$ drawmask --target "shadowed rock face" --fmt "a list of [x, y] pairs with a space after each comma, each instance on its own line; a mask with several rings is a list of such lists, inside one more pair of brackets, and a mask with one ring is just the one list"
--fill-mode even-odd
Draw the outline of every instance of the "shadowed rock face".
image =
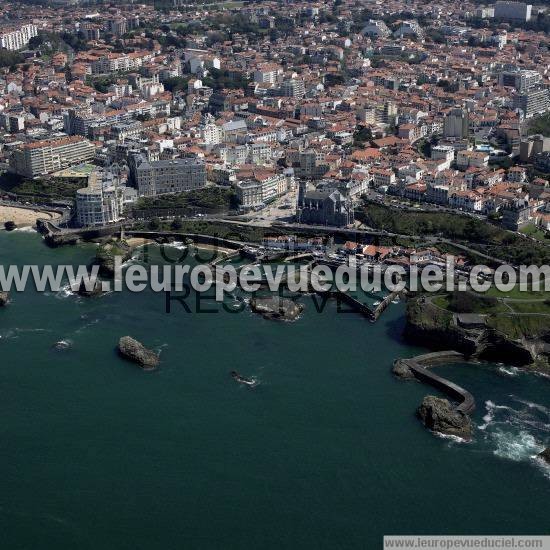
[[258, 298], [251, 299], [250, 306], [253, 311], [262, 315], [266, 318], [280, 320], [294, 321], [299, 316], [303, 309], [302, 305], [296, 303], [292, 300], [275, 296], [276, 297]]
[[98, 296], [104, 293], [102, 287], [101, 281], [97, 280], [94, 285], [93, 289], [87, 290], [83, 281], [81, 284], [78, 291], [78, 295], [85, 297], [91, 297]]
[[146, 370], [153, 369], [157, 367], [160, 361], [158, 355], [152, 351], [147, 349], [139, 342], [129, 336], [125, 336], [120, 338], [118, 346], [119, 353], [125, 358], [134, 362]]
[[548, 447], [542, 452], [538, 455], [538, 456], [549, 464], [550, 464], [550, 447]]
[[6, 305], [8, 303], [9, 299], [9, 293], [7, 292], [0, 292], [0, 307], [2, 307]]
[[426, 427], [431, 430], [446, 435], [452, 435], [467, 439], [471, 438], [472, 427], [470, 417], [456, 410], [447, 399], [443, 399], [433, 396], [426, 396], [417, 411], [418, 416]]

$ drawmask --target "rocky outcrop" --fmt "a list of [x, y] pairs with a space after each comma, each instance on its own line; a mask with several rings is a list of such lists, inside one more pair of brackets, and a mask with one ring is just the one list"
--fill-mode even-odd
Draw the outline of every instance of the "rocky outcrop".
[[278, 320], [292, 321], [296, 320], [303, 310], [303, 306], [287, 298], [282, 298], [278, 296], [262, 298], [253, 298], [250, 302], [250, 306], [253, 311], [262, 315], [264, 318]]
[[118, 348], [120, 355], [129, 360], [132, 361], [140, 366], [145, 370], [150, 370], [156, 368], [160, 361], [158, 355], [154, 352], [146, 348], [139, 342], [129, 336], [125, 336], [119, 339]]
[[66, 351], [72, 348], [72, 341], [70, 340], [60, 340], [53, 345], [52, 348], [57, 351]]
[[402, 360], [396, 360], [393, 365], [392, 372], [396, 377], [403, 379], [415, 379], [414, 373], [412, 371], [406, 361]]
[[84, 282], [82, 282], [77, 292], [78, 295], [85, 297], [94, 297], [102, 295], [104, 292], [102, 287], [102, 283], [100, 280], [96, 280], [93, 289], [89, 290], [85, 286]]
[[448, 400], [429, 395], [424, 398], [417, 411], [417, 415], [423, 423], [425, 427], [433, 431], [446, 435], [456, 436], [467, 440], [471, 438], [472, 428], [471, 420], [469, 416], [457, 410]]
[[93, 263], [99, 266], [99, 274], [105, 277], [112, 278], [115, 273], [115, 259], [117, 256], [122, 258], [123, 263], [131, 258], [131, 247], [124, 241], [109, 240], [109, 241], [99, 246]]
[[546, 462], [546, 463], [550, 464], [550, 447], [548, 447], [542, 452], [537, 456]]
[[9, 301], [9, 293], [7, 292], [0, 292], [0, 307], [2, 307], [6, 306]]

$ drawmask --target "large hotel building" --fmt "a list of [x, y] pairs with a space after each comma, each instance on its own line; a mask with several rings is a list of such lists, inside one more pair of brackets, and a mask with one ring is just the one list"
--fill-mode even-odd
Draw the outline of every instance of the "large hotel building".
[[30, 178], [47, 174], [63, 169], [67, 167], [94, 159], [95, 147], [91, 142], [80, 136], [69, 136], [63, 138], [39, 141], [22, 145], [14, 150], [10, 159], [10, 170], [22, 176]]

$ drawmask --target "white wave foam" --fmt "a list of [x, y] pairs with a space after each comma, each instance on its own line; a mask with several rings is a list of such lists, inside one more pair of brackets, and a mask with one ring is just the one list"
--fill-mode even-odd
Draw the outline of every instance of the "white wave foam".
[[531, 409], [534, 409], [545, 414], [546, 415], [550, 417], [550, 409], [542, 405], [528, 401], [522, 399], [512, 395], [511, 397], [517, 402], [521, 403], [525, 405]]
[[470, 441], [455, 435], [440, 433], [442, 432], [433, 431], [432, 433], [439, 438], [451, 441], [455, 443], [469, 443]]
[[18, 227], [13, 230], [14, 232], [31, 233], [36, 233], [36, 229], [34, 227], [30, 226], [21, 226], [23, 227]]
[[520, 372], [521, 372], [519, 368], [515, 367], [506, 367], [502, 366], [498, 368], [498, 372], [506, 376], [513, 377], [519, 376]]
[[518, 433], [508, 432], [498, 429], [493, 433], [496, 443], [496, 449], [493, 451], [496, 456], [517, 462], [530, 459], [539, 453], [544, 449], [536, 440], [533, 435], [523, 430]]
[[76, 294], [72, 289], [70, 285], [71, 284], [67, 284], [61, 288], [61, 290], [56, 293], [56, 297], [59, 298], [67, 298]]
[[494, 419], [496, 404], [489, 400], [485, 402], [485, 406], [487, 411], [487, 414], [483, 416], [483, 420], [484, 424], [478, 426], [478, 429], [482, 430], [486, 430], [486, 429], [491, 423]]
[[174, 248], [178, 250], [183, 251], [188, 249], [188, 247], [185, 243], [178, 241], [173, 241], [175, 242], [168, 243], [164, 246], [170, 246], [168, 247]]

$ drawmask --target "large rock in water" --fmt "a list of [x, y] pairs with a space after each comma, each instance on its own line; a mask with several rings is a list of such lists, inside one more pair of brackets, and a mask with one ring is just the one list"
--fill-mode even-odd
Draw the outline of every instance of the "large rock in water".
[[253, 298], [250, 302], [250, 306], [253, 311], [262, 315], [266, 318], [271, 319], [292, 321], [296, 319], [303, 310], [303, 306], [287, 298], [282, 298], [278, 296], [262, 298]]
[[548, 447], [537, 456], [542, 459], [548, 463], [549, 465], [550, 463], [550, 447]]
[[122, 262], [124, 262], [131, 258], [131, 247], [124, 241], [109, 240], [109, 241], [99, 246], [96, 252], [94, 263], [99, 266], [99, 274], [105, 277], [112, 278], [115, 273], [115, 257], [120, 256]]
[[102, 286], [102, 283], [99, 279], [95, 281], [93, 289], [87, 290], [83, 281], [80, 286], [78, 292], [77, 290], [78, 295], [85, 297], [92, 297], [99, 296], [104, 293]]
[[160, 361], [158, 355], [152, 351], [147, 349], [139, 342], [129, 336], [125, 336], [119, 339], [118, 349], [120, 354], [127, 359], [136, 363], [146, 370], [153, 369], [157, 367]]
[[446, 435], [451, 435], [467, 439], [471, 438], [472, 429], [471, 420], [469, 416], [457, 410], [448, 400], [429, 395], [424, 398], [416, 413], [426, 427], [431, 430]]
[[9, 300], [9, 293], [7, 292], [0, 292], [0, 307], [6, 306]]
[[399, 378], [406, 379], [415, 379], [414, 373], [412, 372], [407, 363], [407, 360], [398, 359], [394, 361], [392, 370], [393, 374]]

